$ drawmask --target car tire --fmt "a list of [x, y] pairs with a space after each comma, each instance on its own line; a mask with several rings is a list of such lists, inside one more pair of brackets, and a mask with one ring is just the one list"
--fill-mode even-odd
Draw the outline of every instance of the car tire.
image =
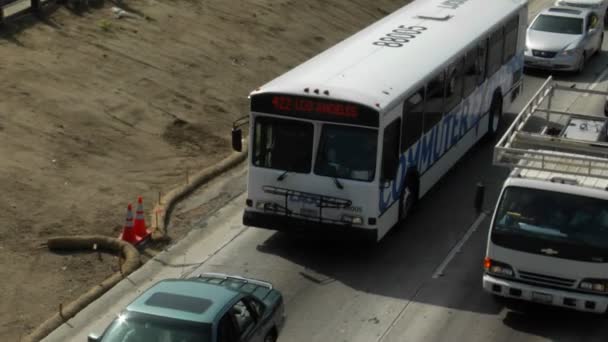
[[273, 328], [267, 335], [266, 335], [263, 341], [266, 342], [276, 342], [278, 337], [276, 332], [275, 332]]
[[489, 139], [493, 139], [497, 134], [500, 128], [502, 122], [503, 106], [503, 100], [501, 94], [498, 92], [496, 92], [493, 98], [490, 109], [489, 115], [488, 126], [488, 130], [486, 136]]
[[575, 72], [579, 74], [583, 72], [585, 66], [586, 58], [586, 53], [584, 52]]

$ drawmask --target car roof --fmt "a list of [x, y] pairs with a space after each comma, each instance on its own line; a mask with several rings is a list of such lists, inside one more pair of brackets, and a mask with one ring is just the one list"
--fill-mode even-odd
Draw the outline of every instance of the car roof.
[[207, 323], [211, 324], [226, 306], [240, 296], [240, 293], [220, 285], [211, 284], [193, 279], [165, 279], [157, 283], [143, 293], [130, 304], [127, 306], [127, 311], [147, 314], [200, 323]]
[[585, 18], [589, 13], [594, 11], [590, 9], [576, 7], [562, 6], [557, 6], [551, 7], [545, 9], [538, 14], [541, 15], [546, 15], [559, 16], [577, 18]]

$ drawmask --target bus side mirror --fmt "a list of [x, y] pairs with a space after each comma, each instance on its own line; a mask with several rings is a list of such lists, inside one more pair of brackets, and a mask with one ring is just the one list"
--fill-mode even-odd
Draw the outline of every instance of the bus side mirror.
[[476, 189], [474, 201], [474, 207], [476, 211], [478, 214], [482, 212], [484, 199], [485, 187], [480, 181], [476, 186]]
[[239, 128], [233, 128], [232, 131], [232, 148], [236, 151], [241, 152], [242, 150], [242, 130]]

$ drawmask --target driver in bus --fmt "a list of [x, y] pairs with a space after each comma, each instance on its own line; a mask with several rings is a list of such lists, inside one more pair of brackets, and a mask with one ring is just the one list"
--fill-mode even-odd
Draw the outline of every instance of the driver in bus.
[[371, 180], [374, 176], [374, 172], [376, 161], [376, 136], [368, 136], [364, 142], [360, 146], [360, 152], [356, 154], [351, 163], [353, 167], [350, 173], [350, 178], [358, 180], [363, 180], [367, 181]]

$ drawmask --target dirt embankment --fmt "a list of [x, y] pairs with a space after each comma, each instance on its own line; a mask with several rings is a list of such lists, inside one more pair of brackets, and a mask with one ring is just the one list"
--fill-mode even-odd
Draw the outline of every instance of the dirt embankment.
[[231, 122], [247, 112], [247, 94], [253, 89], [403, 5], [405, 1], [381, 0], [371, 2], [360, 0], [206, 0], [198, 1], [134, 0], [124, 4], [140, 17], [115, 19], [111, 2], [78, 15], [60, 7], [44, 21], [24, 21], [4, 27], [0, 33], [0, 196], [0, 341], [16, 341], [57, 310], [60, 303], [67, 303], [118, 269], [118, 262], [114, 257], [95, 254], [58, 255], [38, 246], [48, 238], [56, 235], [97, 234], [117, 236], [124, 221], [126, 204], [143, 194], [146, 208], [151, 208], [160, 191], [166, 191], [185, 180], [187, 170], [196, 170], [214, 164], [230, 152], [229, 133]]

